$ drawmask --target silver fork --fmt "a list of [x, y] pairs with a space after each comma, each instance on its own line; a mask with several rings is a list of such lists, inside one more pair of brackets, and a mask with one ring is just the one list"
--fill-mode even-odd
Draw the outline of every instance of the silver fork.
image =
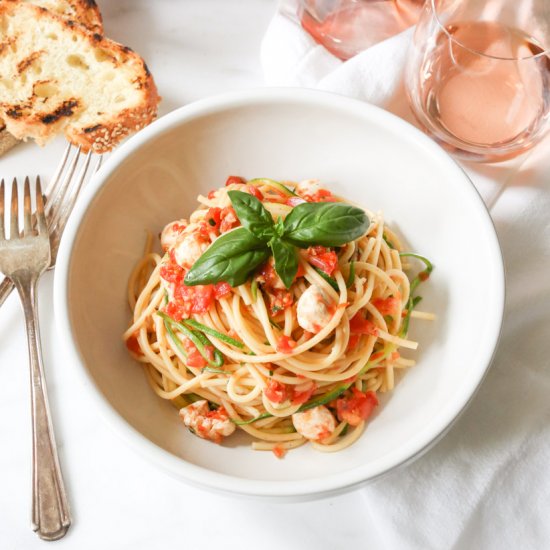
[[49, 234], [44, 209], [43, 199], [39, 177], [36, 181], [36, 203], [35, 224], [31, 210], [30, 182], [27, 176], [24, 185], [24, 215], [22, 236], [19, 227], [19, 207], [17, 180], [13, 180], [12, 187], [10, 225], [10, 237], [6, 239], [7, 214], [5, 206], [5, 192], [4, 179], [0, 184], [0, 271], [12, 280], [19, 293], [23, 307], [26, 325], [31, 373], [31, 395], [33, 444], [32, 527], [44, 540], [56, 540], [64, 536], [71, 523], [69, 508], [59, 463], [49, 409], [42, 360], [36, 294], [36, 286], [40, 277], [50, 264], [51, 259]]
[[[52, 269], [55, 265], [59, 246], [62, 234], [70, 214], [86, 179], [86, 175], [90, 172], [90, 178], [100, 168], [102, 161], [102, 156], [98, 156], [95, 166], [90, 170], [90, 165], [94, 154], [90, 152], [86, 154], [77, 176], [75, 177], [80, 159], [83, 155], [80, 149], [69, 144], [66, 148], [46, 193], [47, 197], [45, 209], [51, 245], [51, 262], [47, 269]], [[14, 283], [6, 276], [0, 283], [0, 308], [14, 288]]]

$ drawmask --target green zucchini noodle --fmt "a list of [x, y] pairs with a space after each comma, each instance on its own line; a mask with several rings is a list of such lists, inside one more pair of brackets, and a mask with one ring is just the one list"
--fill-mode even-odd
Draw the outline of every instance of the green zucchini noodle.
[[[219, 220], [210, 220], [212, 213], [230, 216], [229, 190], [253, 191], [275, 220], [286, 217], [298, 201], [316, 199], [300, 192], [300, 184], [262, 179], [232, 183], [198, 198], [199, 206], [187, 220], [181, 220], [163, 255], [153, 252], [150, 245], [137, 263], [128, 283], [128, 298], [133, 320], [123, 336], [133, 358], [142, 364], [149, 384], [159, 397], [170, 400], [184, 419], [189, 407], [204, 400], [213, 416], [245, 432], [251, 436], [253, 450], [273, 450], [279, 457], [289, 450], [308, 443], [316, 450], [327, 452], [339, 451], [355, 442], [369, 424], [365, 415], [353, 421], [340, 408], [358, 395], [370, 395], [371, 402], [377, 404], [376, 395], [393, 390], [399, 373], [415, 364], [413, 359], [401, 356], [402, 351], [416, 350], [418, 344], [406, 337], [410, 318], [430, 320], [435, 316], [425, 312], [411, 312], [417, 301], [410, 296], [411, 286], [405, 268], [418, 268], [417, 258], [402, 257], [403, 247], [397, 235], [385, 225], [382, 214], [366, 211], [371, 224], [363, 236], [338, 248], [320, 250], [298, 249], [299, 271], [289, 290], [272, 282], [261, 267], [246, 283], [234, 288], [225, 285], [181, 288], [177, 270], [182, 268], [177, 249], [186, 235], [199, 232], [206, 247], [220, 236]], [[321, 314], [313, 319], [313, 329], [307, 330], [298, 312], [300, 300], [313, 285], [322, 300]], [[314, 422], [313, 411], [322, 412], [331, 422], [320, 437], [310, 437], [297, 421]], [[205, 292], [211, 298], [201, 305], [188, 309], [195, 292]], [[317, 255], [325, 253], [334, 260], [333, 269], [324, 269]], [[334, 202], [348, 202], [324, 189], [322, 197]], [[208, 437], [194, 430], [195, 434], [220, 443], [222, 437]]]

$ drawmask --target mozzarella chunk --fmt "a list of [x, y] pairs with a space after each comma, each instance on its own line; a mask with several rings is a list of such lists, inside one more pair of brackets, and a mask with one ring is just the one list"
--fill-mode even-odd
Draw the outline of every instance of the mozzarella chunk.
[[317, 285], [311, 285], [300, 297], [297, 304], [297, 316], [298, 324], [305, 330], [313, 333], [317, 333], [325, 327], [330, 321], [332, 317], [333, 306], [331, 301]]
[[307, 439], [314, 440], [321, 440], [326, 438], [335, 430], [336, 424], [334, 417], [327, 407], [323, 406], [318, 406], [311, 409], [293, 414], [292, 419], [293, 424], [297, 432]]
[[181, 219], [170, 223], [165, 226], [161, 233], [160, 239], [163, 250], [166, 251], [171, 248], [174, 247], [181, 238], [184, 231], [188, 224], [187, 220]]
[[197, 224], [204, 220], [208, 211], [209, 210], [205, 208], [203, 209], [199, 209], [194, 211], [190, 216], [190, 222], [193, 224]]
[[236, 426], [229, 418], [227, 412], [223, 408], [211, 411], [206, 400], [199, 400], [184, 408], [179, 411], [180, 416], [183, 420], [184, 424], [194, 432], [199, 437], [218, 443], [225, 437], [231, 435], [235, 430]]
[[190, 268], [199, 258], [208, 247], [209, 243], [199, 234], [196, 232], [185, 232], [180, 240], [174, 248], [175, 261], [183, 268]]
[[296, 185], [295, 191], [298, 195], [302, 196], [307, 195], [312, 195], [321, 189], [319, 182], [319, 180], [315, 179], [309, 179], [301, 182]]

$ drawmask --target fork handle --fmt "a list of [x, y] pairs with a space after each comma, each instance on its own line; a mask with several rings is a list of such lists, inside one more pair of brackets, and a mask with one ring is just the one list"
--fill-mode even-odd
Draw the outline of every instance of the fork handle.
[[32, 467], [32, 527], [43, 540], [56, 540], [64, 536], [71, 523], [71, 518], [59, 462], [50, 415], [42, 358], [37, 310], [36, 289], [37, 278], [31, 276], [16, 281], [16, 286], [21, 298], [25, 315], [28, 343], [31, 380], [32, 433], [33, 460]]

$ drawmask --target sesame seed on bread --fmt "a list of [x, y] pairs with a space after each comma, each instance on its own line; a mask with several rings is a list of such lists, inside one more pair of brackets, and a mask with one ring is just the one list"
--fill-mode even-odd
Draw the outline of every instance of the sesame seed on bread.
[[[110, 150], [127, 135], [142, 128], [155, 118], [160, 98], [151, 75], [143, 59], [130, 49], [93, 32], [73, 20], [60, 16], [45, 8], [20, 0], [0, 0], [0, 114], [9, 132], [19, 139], [31, 138], [42, 145], [62, 131], [69, 141], [100, 153]], [[72, 0], [71, 5], [83, 4]]]

